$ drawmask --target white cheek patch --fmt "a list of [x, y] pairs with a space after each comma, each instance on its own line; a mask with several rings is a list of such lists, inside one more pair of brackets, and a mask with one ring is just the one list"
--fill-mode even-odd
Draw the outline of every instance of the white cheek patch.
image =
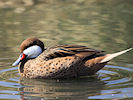
[[28, 48], [23, 51], [24, 54], [27, 55], [27, 58], [34, 58], [38, 56], [42, 53], [42, 50], [40, 46], [34, 45], [36, 46], [32, 46]]

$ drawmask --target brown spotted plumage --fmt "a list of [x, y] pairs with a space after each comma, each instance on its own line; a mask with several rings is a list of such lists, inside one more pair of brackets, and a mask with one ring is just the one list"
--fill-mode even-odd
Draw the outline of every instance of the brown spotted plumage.
[[[21, 53], [22, 53], [20, 57], [19, 72], [22, 77], [31, 78], [73, 78], [83, 76], [92, 75], [94, 74], [102, 68], [103, 68], [105, 64], [113, 58], [119, 55], [128, 51], [129, 51], [129, 49], [117, 53], [111, 54], [106, 54], [102, 51], [91, 49], [85, 46], [73, 45], [61, 45], [49, 48], [44, 48], [44, 46], [42, 42], [36, 38], [29, 38], [23, 41], [21, 45]], [[34, 45], [41, 47], [42, 51], [42, 53], [37, 57], [33, 58], [27, 57], [30, 55], [27, 48], [34, 46], [36, 46]], [[27, 56], [26, 54], [23, 53], [27, 53]], [[15, 63], [14, 65], [16, 65]], [[22, 59], [23, 58], [25, 59]]]

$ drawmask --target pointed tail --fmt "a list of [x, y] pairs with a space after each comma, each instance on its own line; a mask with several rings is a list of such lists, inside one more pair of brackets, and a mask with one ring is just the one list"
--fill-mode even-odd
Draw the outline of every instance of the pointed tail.
[[107, 54], [105, 58], [99, 62], [102, 63], [107, 62], [116, 57], [127, 52], [128, 51], [132, 50], [133, 48], [128, 48], [130, 49], [125, 50], [115, 53], [111, 54]]

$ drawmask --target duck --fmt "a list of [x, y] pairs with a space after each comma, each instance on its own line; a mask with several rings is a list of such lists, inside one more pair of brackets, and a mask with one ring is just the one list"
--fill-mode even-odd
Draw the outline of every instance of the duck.
[[109, 61], [118, 56], [129, 51], [133, 49], [131, 48], [127, 49], [119, 52], [110, 54], [106, 54], [104, 51], [100, 50], [93, 49], [89, 48], [86, 46], [70, 44], [66, 45], [59, 45], [51, 47], [46, 48], [44, 45], [44, 43], [42, 41], [35, 37], [30, 37], [23, 41], [20, 46], [20, 55], [16, 61], [11, 65], [14, 66], [18, 65], [18, 70], [21, 77], [26, 78], [36, 78], [59, 79], [78, 78], [84, 76], [88, 76], [96, 74], [99, 70], [103, 68]]

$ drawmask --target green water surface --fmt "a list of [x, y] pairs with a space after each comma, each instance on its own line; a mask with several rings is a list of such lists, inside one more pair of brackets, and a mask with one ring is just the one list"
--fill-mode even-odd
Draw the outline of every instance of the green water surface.
[[11, 66], [14, 61], [15, 61], [19, 54], [19, 46], [24, 39], [34, 36], [37, 37], [43, 41], [46, 47], [61, 44], [75, 44], [89, 46], [87, 47], [106, 51], [107, 53], [111, 53], [123, 50], [133, 46], [133, 0], [26, 0], [0, 0], [0, 99], [5, 100], [5, 99], [20, 100], [20, 99], [25, 100], [70, 100], [107, 99], [112, 99], [117, 100], [122, 99], [126, 100], [129, 99], [133, 100], [133, 51], [131, 51], [118, 57], [113, 60], [95, 75], [93, 76], [81, 79], [59, 80], [33, 79], [21, 79], [18, 73], [17, 66], [15, 67]]

